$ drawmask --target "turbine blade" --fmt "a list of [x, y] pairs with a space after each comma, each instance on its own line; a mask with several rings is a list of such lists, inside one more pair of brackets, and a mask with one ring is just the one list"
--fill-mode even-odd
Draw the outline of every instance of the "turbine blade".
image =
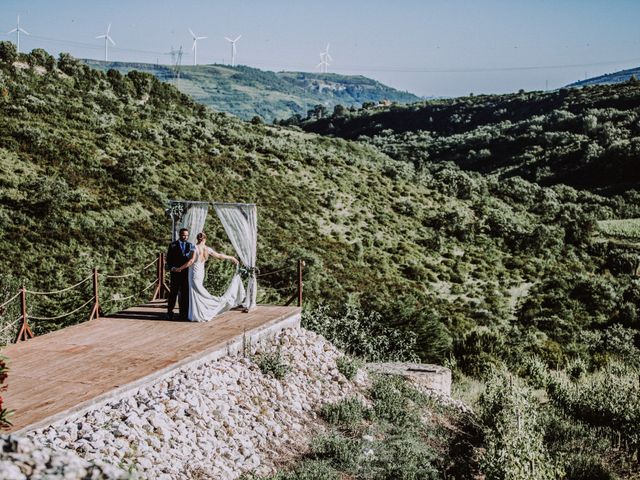
[[12, 33], [17, 32], [17, 30], [19, 29], [15, 28], [13, 29], [8, 32], [7, 31], [7, 35], [11, 34]]
[[105, 35], [100, 35], [95, 37], [97, 39], [105, 38], [107, 36]]
[[188, 30], [193, 38], [194, 38], [195, 40], [196, 36], [193, 31], [189, 28], [188, 29]]
[[202, 37], [197, 37], [198, 40], [202, 39], [206, 39], [209, 37], [205, 36], [200, 36]]
[[116, 44], [110, 36], [105, 37], [109, 40], [107, 41], [110, 41], [112, 44], [113, 45], [115, 46]]
[[108, 24], [108, 26], [106, 34], [108, 35], [110, 32], [111, 24], [112, 23]]
[[197, 38], [194, 38], [193, 44], [192, 46], [192, 50], [195, 50], [196, 48], [197, 42]]
[[325, 54], [325, 58], [328, 60], [332, 61], [333, 59], [330, 54], [326, 53]]
[[231, 38], [225, 37], [224, 37], [226, 40], [232, 43], [233, 43], [233, 40], [229, 39]]
[[30, 33], [20, 27], [19, 30], [23, 33], [27, 35], [30, 35]]
[[243, 35], [239, 35], [234, 41], [234, 43], [238, 41], [242, 36]]

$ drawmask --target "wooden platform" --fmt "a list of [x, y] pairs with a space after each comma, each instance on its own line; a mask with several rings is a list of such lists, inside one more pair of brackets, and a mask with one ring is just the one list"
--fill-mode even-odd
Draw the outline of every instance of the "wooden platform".
[[209, 322], [201, 323], [162, 320], [162, 316], [166, 310], [165, 301], [156, 301], [112, 315], [66, 328], [6, 347], [1, 353], [8, 358], [9, 370], [8, 389], [3, 396], [7, 407], [14, 410], [12, 432], [19, 432], [47, 425], [93, 405], [117, 396], [188, 363], [204, 358], [218, 358], [242, 347], [243, 336], [254, 340], [277, 330], [299, 324], [301, 308], [260, 305], [249, 313], [228, 311]]

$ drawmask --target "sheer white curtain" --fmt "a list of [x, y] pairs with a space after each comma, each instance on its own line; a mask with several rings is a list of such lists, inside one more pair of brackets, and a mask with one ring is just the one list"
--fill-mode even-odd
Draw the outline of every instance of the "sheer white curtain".
[[256, 263], [257, 235], [257, 210], [255, 204], [227, 204], [215, 203], [214, 207], [219, 218], [235, 250], [243, 264], [250, 269], [251, 273], [248, 282], [246, 296], [243, 306], [248, 310], [256, 306], [257, 282], [255, 269]]
[[195, 245], [196, 243], [196, 238], [197, 234], [203, 231], [208, 211], [208, 203], [193, 203], [188, 205], [186, 212], [183, 216], [179, 228], [187, 228], [189, 231], [189, 237], [188, 241]]

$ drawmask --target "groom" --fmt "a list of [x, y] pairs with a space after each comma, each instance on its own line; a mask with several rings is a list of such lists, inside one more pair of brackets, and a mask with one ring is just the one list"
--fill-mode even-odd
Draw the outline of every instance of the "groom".
[[194, 252], [194, 245], [188, 241], [189, 233], [188, 229], [182, 228], [179, 232], [179, 239], [171, 243], [168, 249], [166, 260], [167, 267], [170, 271], [170, 291], [168, 301], [167, 319], [171, 320], [174, 316], [173, 312], [177, 298], [179, 297], [179, 319], [182, 321], [188, 321], [189, 305], [189, 288], [188, 269], [178, 272], [174, 271], [184, 264], [190, 259]]

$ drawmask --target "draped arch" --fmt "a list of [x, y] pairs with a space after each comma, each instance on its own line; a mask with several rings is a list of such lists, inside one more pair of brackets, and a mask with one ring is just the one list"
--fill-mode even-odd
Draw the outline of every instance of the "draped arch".
[[[203, 231], [207, 218], [209, 207], [213, 207], [238, 257], [243, 265], [243, 270], [237, 269], [228, 286], [224, 296], [233, 295], [233, 291], [238, 292], [237, 281], [246, 282], [246, 294], [244, 298], [235, 300], [237, 305], [241, 305], [248, 311], [256, 306], [257, 289], [256, 266], [257, 238], [257, 208], [255, 204], [239, 203], [204, 202], [198, 201], [170, 200], [167, 213], [172, 220], [172, 240], [176, 239], [179, 228], [189, 228], [189, 241], [195, 243], [196, 234]], [[247, 275], [243, 280], [242, 272]]]

